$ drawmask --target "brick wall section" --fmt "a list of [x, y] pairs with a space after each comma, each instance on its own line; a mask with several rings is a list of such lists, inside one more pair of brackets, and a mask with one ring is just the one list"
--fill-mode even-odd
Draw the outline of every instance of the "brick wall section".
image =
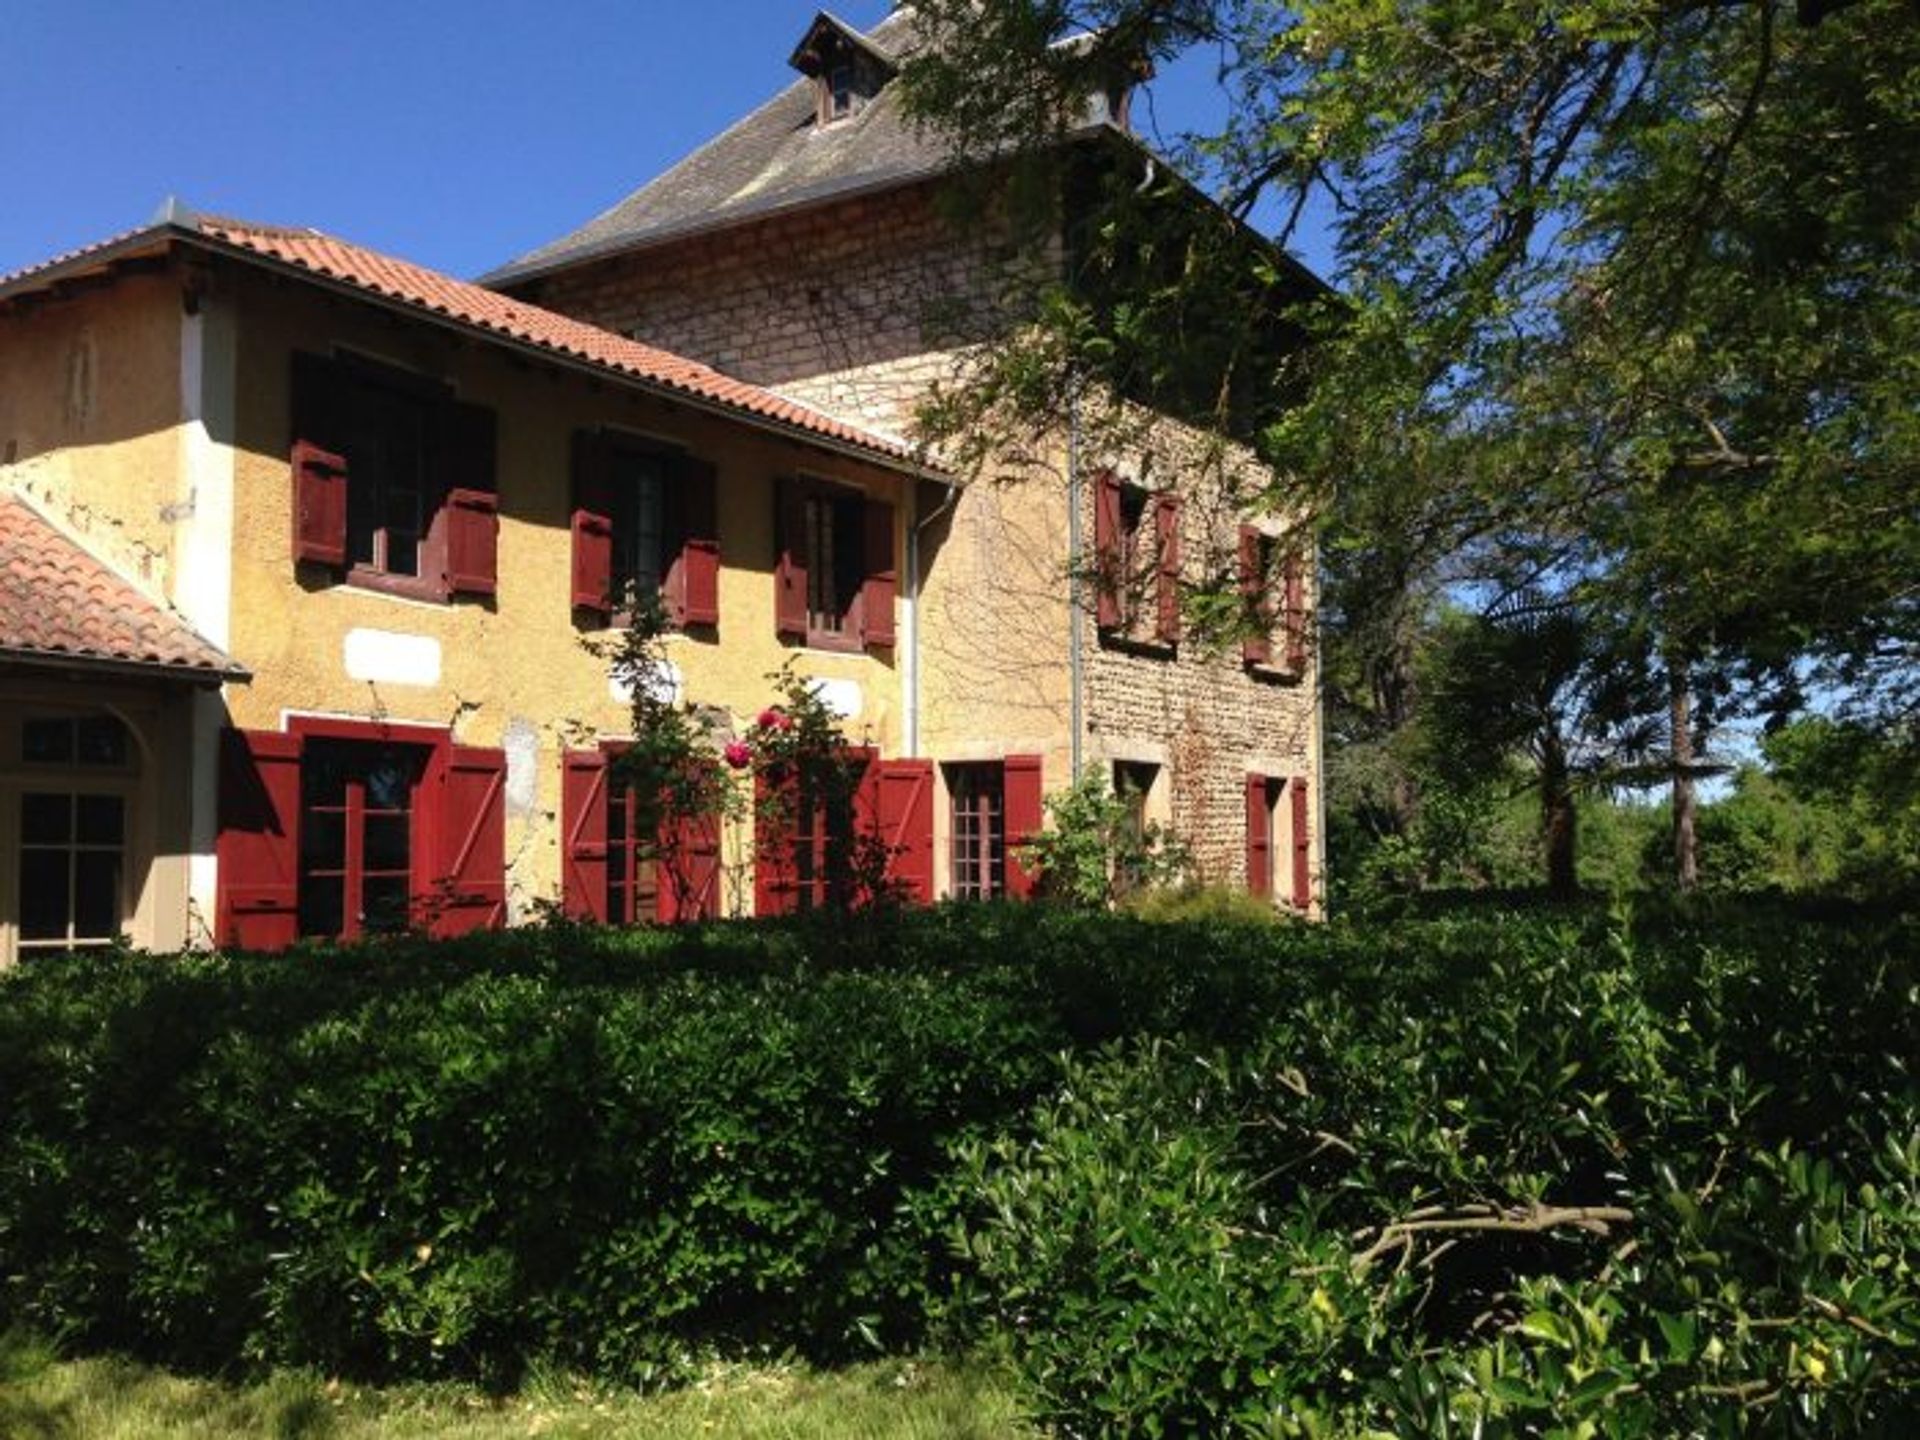
[[913, 407], [935, 380], [950, 374], [958, 348], [1003, 324], [1010, 313], [995, 297], [1032, 291], [1021, 279], [1058, 262], [1051, 248], [1022, 259], [994, 225], [957, 227], [945, 220], [931, 188], [921, 185], [788, 214], [573, 269], [537, 282], [530, 299], [699, 360], [732, 374], [898, 435], [909, 431]]

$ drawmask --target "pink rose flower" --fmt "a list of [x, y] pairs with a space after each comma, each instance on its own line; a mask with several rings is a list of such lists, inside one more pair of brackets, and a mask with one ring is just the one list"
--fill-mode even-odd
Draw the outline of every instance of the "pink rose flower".
[[763, 729], [776, 729], [784, 732], [792, 728], [792, 718], [784, 711], [776, 707], [770, 707], [761, 711], [757, 719], [758, 726]]
[[752, 761], [752, 750], [745, 742], [736, 740], [727, 743], [723, 750], [724, 759], [729, 766], [737, 770], [746, 768]]

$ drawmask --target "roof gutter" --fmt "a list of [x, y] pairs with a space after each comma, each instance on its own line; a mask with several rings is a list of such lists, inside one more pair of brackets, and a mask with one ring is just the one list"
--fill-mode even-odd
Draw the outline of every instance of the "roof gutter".
[[160, 661], [143, 661], [90, 656], [71, 652], [0, 648], [0, 665], [14, 664], [36, 668], [78, 670], [90, 675], [104, 673], [142, 679], [168, 681], [211, 689], [226, 683], [251, 681], [252, 673], [234, 662], [219, 670]]

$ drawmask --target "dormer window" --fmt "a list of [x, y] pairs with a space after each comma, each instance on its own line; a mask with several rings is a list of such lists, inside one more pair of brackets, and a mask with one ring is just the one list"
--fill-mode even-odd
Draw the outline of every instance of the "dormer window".
[[864, 36], [824, 12], [817, 16], [790, 59], [794, 67], [814, 82], [816, 101], [816, 125], [825, 126], [858, 114], [879, 92], [896, 71], [892, 59], [869, 42]]

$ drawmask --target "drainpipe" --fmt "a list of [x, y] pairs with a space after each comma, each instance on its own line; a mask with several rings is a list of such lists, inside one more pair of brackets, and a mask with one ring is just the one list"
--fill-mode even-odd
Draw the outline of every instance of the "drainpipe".
[[[921, 587], [920, 538], [922, 530], [949, 512], [957, 501], [959, 490], [954, 481], [947, 481], [945, 494], [939, 505], [924, 517], [916, 516], [907, 528], [906, 542], [907, 593], [908, 597], [905, 656], [905, 756], [918, 757], [920, 749], [920, 591]], [[917, 485], [913, 491], [917, 508]]]
[[1079, 779], [1083, 763], [1084, 674], [1083, 669], [1084, 626], [1083, 605], [1083, 529], [1079, 456], [1078, 384], [1070, 384], [1068, 394], [1068, 437], [1067, 464], [1070, 628], [1069, 633], [1070, 719], [1070, 781]]

